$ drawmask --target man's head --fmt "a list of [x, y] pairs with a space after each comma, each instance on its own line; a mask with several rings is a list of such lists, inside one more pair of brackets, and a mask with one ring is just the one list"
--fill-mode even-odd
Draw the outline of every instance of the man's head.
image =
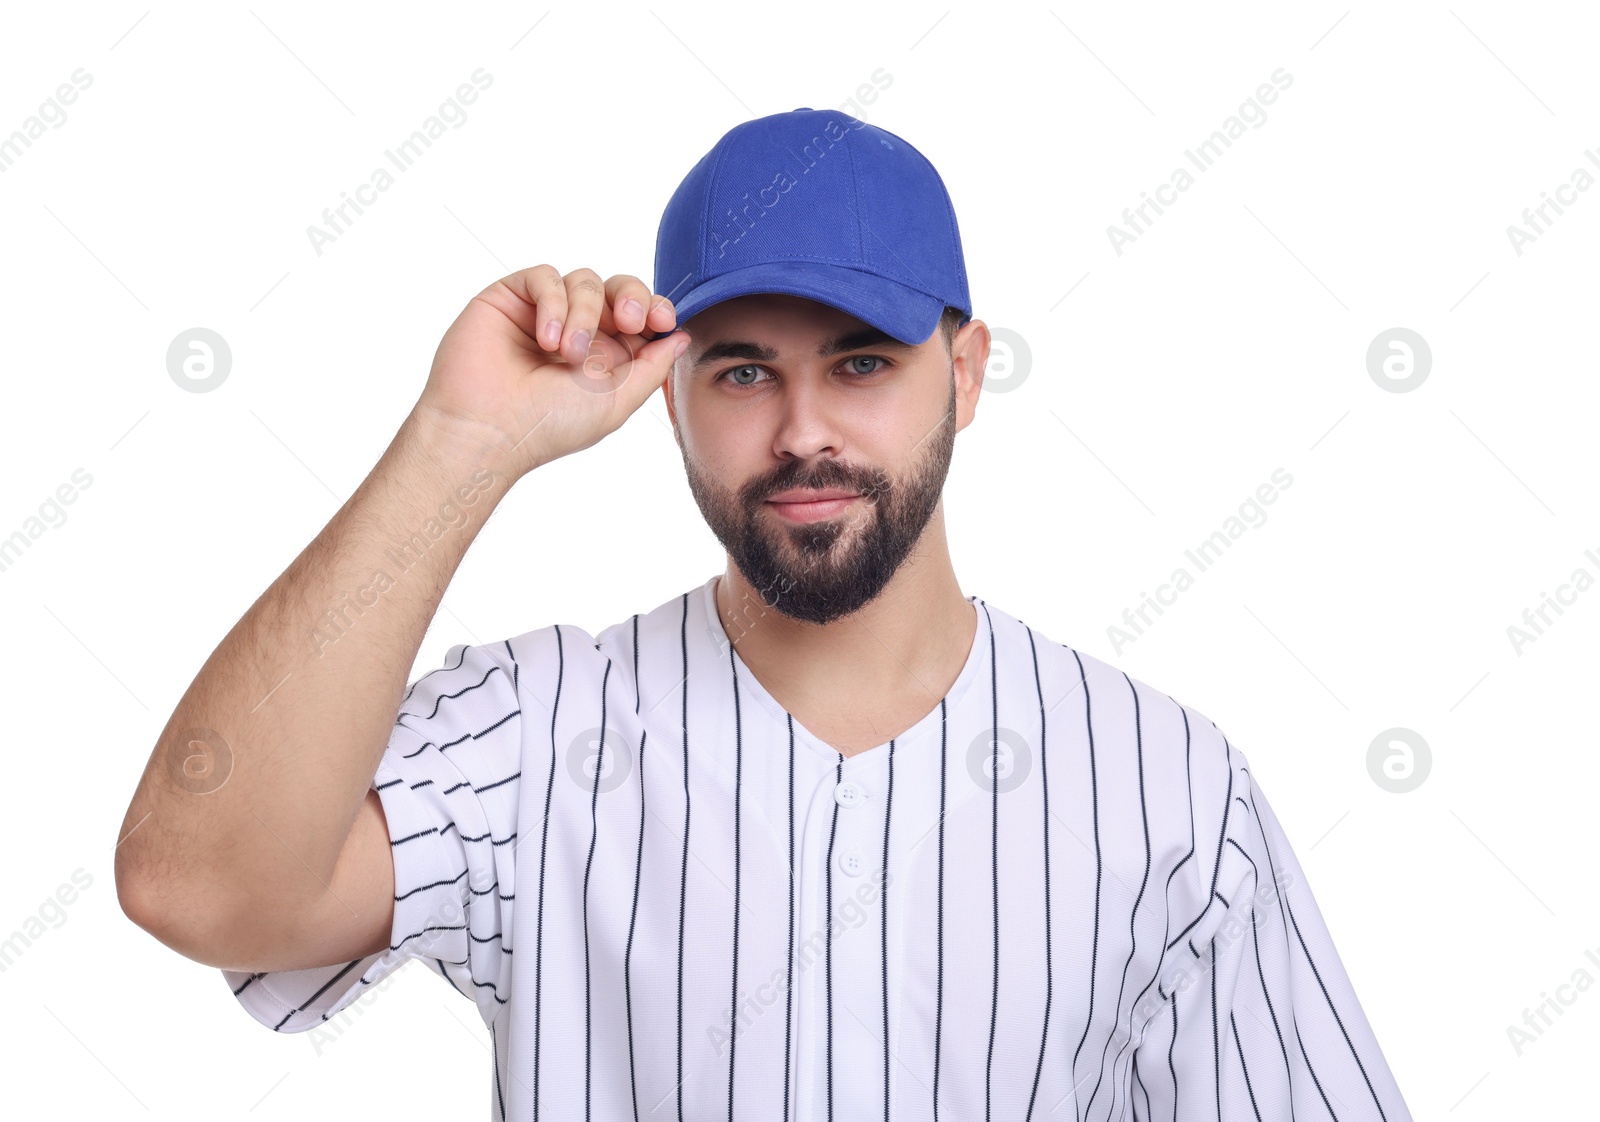
[[[707, 522], [740, 572], [770, 607], [794, 619], [823, 624], [852, 613], [877, 597], [915, 548], [937, 511], [957, 432], [971, 422], [990, 346], [985, 324], [949, 308], [927, 340], [915, 345], [902, 343], [836, 307], [796, 295], [761, 293], [713, 304], [681, 324], [691, 335], [691, 349], [677, 362], [663, 390], [691, 490]], [[799, 507], [771, 501], [792, 490], [841, 490], [856, 496], [837, 509]]]

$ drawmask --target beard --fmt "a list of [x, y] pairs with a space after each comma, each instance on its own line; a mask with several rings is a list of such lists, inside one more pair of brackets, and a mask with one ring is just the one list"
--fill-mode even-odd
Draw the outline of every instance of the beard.
[[[679, 440], [689, 487], [705, 520], [736, 566], [768, 607], [798, 621], [826, 624], [855, 612], [877, 598], [916, 545], [938, 504], [952, 456], [956, 427], [954, 370], [944, 418], [920, 443], [902, 477], [825, 458], [811, 463], [790, 459], [769, 474], [750, 480], [734, 492], [698, 469]], [[787, 524], [765, 506], [767, 496], [792, 488], [836, 488], [858, 492], [862, 497], [838, 516], [806, 524]]]

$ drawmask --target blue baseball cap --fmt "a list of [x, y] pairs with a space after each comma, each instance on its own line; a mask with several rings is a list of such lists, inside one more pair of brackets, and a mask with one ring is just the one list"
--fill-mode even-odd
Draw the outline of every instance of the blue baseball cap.
[[654, 291], [673, 301], [679, 327], [701, 310], [734, 297], [758, 293], [783, 293], [817, 300], [844, 311], [903, 342], [920, 345], [932, 335], [947, 305], [961, 310], [964, 325], [972, 311], [956, 216], [946, 188], [930, 161], [901, 137], [839, 111], [804, 107], [743, 122], [727, 132], [681, 181], [663, 212], [656, 239]]

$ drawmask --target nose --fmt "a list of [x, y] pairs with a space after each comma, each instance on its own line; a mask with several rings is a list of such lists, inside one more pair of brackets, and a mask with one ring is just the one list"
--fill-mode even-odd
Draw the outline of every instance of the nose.
[[816, 377], [791, 378], [782, 386], [776, 399], [780, 415], [773, 439], [773, 452], [780, 457], [789, 456], [809, 460], [828, 455], [841, 458], [845, 452], [842, 420], [844, 405], [841, 397], [827, 381], [827, 374]]

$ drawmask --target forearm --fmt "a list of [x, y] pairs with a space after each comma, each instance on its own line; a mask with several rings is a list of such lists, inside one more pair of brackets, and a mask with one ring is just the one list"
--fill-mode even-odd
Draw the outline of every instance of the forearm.
[[115, 866], [118, 890], [153, 922], [193, 924], [196, 931], [224, 927], [235, 917], [323, 892], [385, 747], [421, 640], [465, 551], [511, 483], [494, 451], [412, 413], [367, 478], [316, 537], [241, 618], [211, 654], [173, 712], [147, 764], [118, 835]]

